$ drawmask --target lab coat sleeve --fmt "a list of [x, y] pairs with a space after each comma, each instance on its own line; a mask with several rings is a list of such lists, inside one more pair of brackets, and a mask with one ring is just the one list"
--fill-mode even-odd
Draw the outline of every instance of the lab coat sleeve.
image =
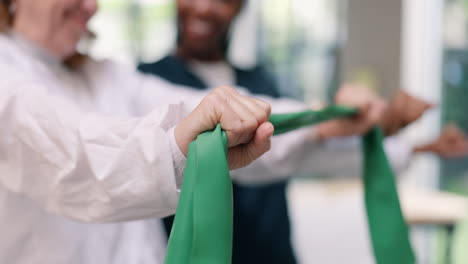
[[155, 109], [140, 118], [115, 118], [81, 111], [72, 102], [61, 96], [48, 91], [46, 85], [25, 79], [25, 77], [0, 65], [3, 77], [0, 81], [0, 154], [0, 185], [9, 191], [30, 197], [48, 211], [82, 221], [91, 222], [109, 222], [156, 217], [163, 217], [174, 213], [178, 200], [178, 193], [175, 178], [178, 164], [181, 160], [176, 143], [170, 134], [175, 124], [185, 114], [179, 105], [171, 105]]
[[163, 104], [178, 104], [183, 103], [188, 112], [193, 111], [207, 94], [215, 88], [200, 90], [185, 86], [174, 84], [153, 75], [135, 72], [136, 79], [135, 83], [139, 83], [136, 87], [136, 105], [138, 113], [145, 113], [156, 106]]

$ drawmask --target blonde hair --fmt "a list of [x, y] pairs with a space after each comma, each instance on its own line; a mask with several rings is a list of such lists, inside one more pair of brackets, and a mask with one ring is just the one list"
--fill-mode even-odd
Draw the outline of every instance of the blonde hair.
[[[0, 0], [0, 33], [4, 33], [8, 31], [12, 25], [14, 18], [14, 14], [11, 10], [13, 2], [13, 0]], [[68, 68], [74, 69], [78, 68], [85, 63], [88, 58], [88, 56], [77, 52], [65, 60], [64, 63]]]

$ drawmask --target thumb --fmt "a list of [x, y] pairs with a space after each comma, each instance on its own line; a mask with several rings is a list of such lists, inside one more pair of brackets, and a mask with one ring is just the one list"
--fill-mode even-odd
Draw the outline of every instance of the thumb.
[[246, 166], [258, 158], [269, 150], [271, 146], [271, 137], [274, 131], [274, 128], [272, 124], [268, 122], [265, 122], [258, 127], [252, 140], [248, 143], [244, 145], [240, 145], [229, 149], [228, 155], [229, 161], [229, 165], [230, 169], [235, 169], [240, 168]]
[[255, 156], [259, 157], [260, 156], [269, 150], [271, 146], [271, 136], [273, 135], [274, 129], [273, 125], [269, 122], [265, 122], [259, 126], [255, 134], [254, 139], [245, 147], [247, 147], [247, 151], [251, 151], [254, 155]]

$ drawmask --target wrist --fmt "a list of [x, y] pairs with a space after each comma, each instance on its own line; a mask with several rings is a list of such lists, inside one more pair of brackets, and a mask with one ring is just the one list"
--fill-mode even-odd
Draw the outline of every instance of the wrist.
[[188, 153], [188, 149], [191, 142], [196, 139], [196, 135], [191, 135], [190, 131], [193, 131], [188, 127], [189, 125], [186, 121], [186, 119], [185, 119], [175, 126], [174, 133], [175, 140], [180, 150], [186, 157]]

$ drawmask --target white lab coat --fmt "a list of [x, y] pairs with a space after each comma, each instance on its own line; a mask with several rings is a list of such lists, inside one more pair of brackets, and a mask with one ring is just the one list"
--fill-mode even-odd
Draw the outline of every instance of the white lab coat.
[[[142, 75], [134, 71], [109, 62], [88, 61], [80, 70], [71, 70], [30, 43], [12, 35], [0, 35], [0, 152], [0, 225], [3, 237], [0, 241], [0, 262], [11, 264], [45, 263], [52, 264], [103, 264], [162, 263], [165, 250], [165, 240], [159, 220], [140, 220], [163, 217], [175, 212], [185, 159], [178, 149], [173, 136], [173, 126], [192, 108], [198, 103], [203, 93], [171, 85], [157, 78]], [[307, 129], [303, 129], [291, 137], [278, 137], [271, 153], [245, 169], [245, 175], [260, 174], [258, 183], [283, 178], [298, 167], [305, 167], [299, 160], [291, 160], [291, 152], [307, 156], [322, 156], [311, 148], [315, 143], [306, 139]], [[279, 112], [304, 108], [299, 103], [288, 101], [275, 101], [274, 106]], [[253, 177], [238, 177], [241, 182], [251, 182]], [[177, 103], [182, 101], [186, 102], [186, 107]]]
[[[143, 78], [138, 74], [110, 63], [90, 61], [78, 72], [67, 70], [60, 63], [28, 43], [0, 34], [0, 122], [3, 126], [0, 130], [0, 226], [3, 239], [0, 240], [0, 263], [17, 264], [44, 263], [52, 264], [131, 263], [162, 263], [165, 250], [165, 237], [158, 220], [144, 220], [129, 222], [119, 222], [127, 220], [152, 219], [174, 213], [178, 199], [176, 177], [181, 177], [185, 159], [175, 144], [171, 128], [186, 114], [180, 105], [168, 105], [163, 102], [169, 97], [168, 90], [175, 88], [157, 79]], [[111, 224], [90, 224], [82, 222], [115, 222]]]

